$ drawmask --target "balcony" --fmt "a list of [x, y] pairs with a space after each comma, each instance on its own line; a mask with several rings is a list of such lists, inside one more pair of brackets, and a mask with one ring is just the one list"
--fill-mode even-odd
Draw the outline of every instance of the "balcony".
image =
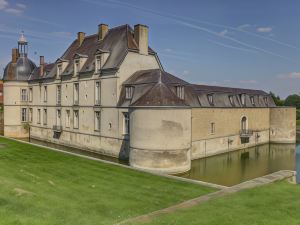
[[60, 125], [54, 125], [53, 127], [53, 131], [61, 133], [59, 132], [62, 132], [62, 126]]
[[249, 129], [244, 129], [246, 130], [241, 130], [240, 133], [240, 137], [248, 137], [252, 136], [254, 131]]

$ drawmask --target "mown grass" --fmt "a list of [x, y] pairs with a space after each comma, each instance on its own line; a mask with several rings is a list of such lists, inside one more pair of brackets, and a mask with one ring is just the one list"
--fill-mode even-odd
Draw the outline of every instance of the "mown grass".
[[214, 191], [213, 189], [192, 184], [182, 182], [128, 169], [61, 153], [30, 145], [6, 139], [0, 137], [0, 144], [6, 145], [0, 148], [0, 225], [7, 225], [32, 224], [39, 225], [54, 224], [74, 225], [78, 224], [83, 225], [113, 224], [119, 221], [156, 210]]
[[300, 224], [300, 186], [298, 185], [291, 184], [285, 181], [281, 181], [270, 185], [242, 191], [238, 193], [217, 199], [214, 199], [189, 209], [177, 211], [177, 212], [158, 217], [151, 222], [147, 222], [147, 224], [158, 225], [179, 225], [183, 224], [194, 225], [257, 225], [293, 225]]

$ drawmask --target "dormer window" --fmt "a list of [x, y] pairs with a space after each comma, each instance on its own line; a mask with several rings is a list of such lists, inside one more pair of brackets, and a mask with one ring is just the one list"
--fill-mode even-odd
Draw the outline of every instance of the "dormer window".
[[125, 98], [128, 99], [132, 99], [133, 93], [133, 87], [132, 86], [129, 86], [125, 87]]
[[96, 55], [95, 66], [95, 73], [98, 73], [100, 71], [101, 67], [101, 57], [99, 54], [97, 57]]
[[250, 99], [252, 105], [254, 106], [255, 105], [254, 96], [251, 96]]
[[268, 98], [266, 97], [264, 97], [264, 101], [265, 105], [268, 105]]
[[57, 76], [59, 77], [62, 73], [62, 65], [60, 64], [58, 65], [57, 66]]
[[229, 95], [229, 100], [231, 105], [234, 106], [234, 100], [232, 95]]
[[212, 105], [214, 105], [213, 96], [213, 94], [208, 94], [207, 96], [209, 104]]
[[245, 94], [241, 94], [240, 97], [241, 99], [241, 103], [244, 107], [245, 105], [246, 99], [246, 95]]
[[184, 86], [176, 86], [176, 93], [177, 97], [183, 100], [184, 98]]
[[76, 77], [79, 73], [80, 69], [80, 60], [75, 60], [74, 65], [74, 74]]

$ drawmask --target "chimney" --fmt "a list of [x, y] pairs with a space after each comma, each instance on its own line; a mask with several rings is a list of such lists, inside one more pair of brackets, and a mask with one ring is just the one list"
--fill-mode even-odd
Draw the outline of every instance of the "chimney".
[[108, 31], [108, 25], [106, 24], [99, 24], [98, 27], [98, 39], [99, 41], [103, 40]]
[[40, 76], [43, 76], [44, 74], [44, 64], [45, 66], [44, 60], [44, 56], [40, 56]]
[[77, 39], [79, 43], [79, 48], [83, 42], [85, 37], [85, 33], [83, 32], [78, 32], [77, 37]]
[[148, 27], [145, 25], [138, 24], [134, 26], [134, 36], [135, 40], [138, 45], [140, 55], [141, 54], [148, 55]]
[[16, 63], [19, 56], [18, 49], [17, 48], [13, 48], [12, 51], [12, 63]]

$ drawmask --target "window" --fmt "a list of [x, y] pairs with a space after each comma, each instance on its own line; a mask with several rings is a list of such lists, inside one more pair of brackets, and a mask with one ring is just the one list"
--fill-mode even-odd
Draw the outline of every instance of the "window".
[[56, 124], [57, 126], [61, 126], [61, 111], [62, 110], [58, 109], [56, 111]]
[[25, 89], [21, 89], [21, 101], [27, 101], [27, 90]]
[[95, 113], [95, 129], [96, 131], [100, 131], [100, 113], [101, 112], [97, 111]]
[[29, 101], [32, 102], [33, 98], [33, 89], [31, 88], [29, 88]]
[[65, 126], [69, 128], [70, 126], [70, 110], [66, 110], [66, 122]]
[[234, 100], [232, 95], [230, 95], [229, 98], [230, 103], [233, 107], [234, 105]]
[[215, 124], [213, 121], [210, 125], [210, 133], [213, 134], [215, 133]]
[[177, 97], [181, 98], [179, 99], [184, 99], [184, 86], [176, 86], [176, 93]]
[[251, 96], [250, 99], [252, 105], [255, 105], [254, 96]]
[[62, 65], [60, 64], [61, 65], [57, 65], [57, 76], [60, 76], [62, 73]]
[[207, 96], [209, 104], [212, 105], [214, 104], [213, 97], [213, 95], [212, 94], [208, 94]]
[[243, 116], [241, 120], [241, 129], [242, 131], [246, 131], [247, 129], [247, 117], [245, 116]]
[[61, 103], [61, 85], [57, 85], [57, 105], [60, 105]]
[[22, 108], [21, 111], [21, 120], [22, 122], [26, 122], [27, 120], [27, 109], [26, 108]]
[[133, 93], [133, 87], [129, 86], [127, 87], [125, 87], [125, 98], [128, 99], [132, 99]]
[[80, 69], [80, 61], [79, 60], [75, 60], [74, 67], [74, 74], [76, 77], [79, 73]]
[[43, 87], [39, 86], [39, 97], [41, 103], [42, 101], [42, 88]]
[[37, 113], [38, 111], [37, 116], [37, 123], [40, 124], [41, 122], [41, 111], [39, 108], [38, 110]]
[[33, 109], [31, 108], [29, 108], [29, 122], [32, 122], [33, 120]]
[[100, 71], [101, 67], [101, 56], [96, 56], [95, 67], [95, 72], [98, 73]]
[[267, 106], [268, 104], [268, 98], [266, 97], [264, 97], [264, 101]]
[[47, 86], [44, 86], [44, 102], [47, 102]]
[[124, 112], [123, 115], [123, 134], [129, 134], [130, 130], [130, 126], [129, 115], [127, 112]]
[[95, 103], [96, 105], [100, 105], [101, 101], [100, 102], [101, 94], [101, 89], [100, 82], [96, 82], [95, 85]]
[[79, 103], [79, 83], [75, 83], [74, 86], [74, 100], [73, 98], [74, 102], [74, 105], [78, 105]]
[[245, 97], [246, 98], [245, 94], [241, 94], [240, 96], [242, 105], [245, 105], [245, 99], [246, 101]]
[[43, 124], [46, 125], [47, 125], [47, 109], [44, 109], [43, 112]]
[[73, 127], [76, 129], [80, 128], [79, 127], [79, 111], [78, 110], [74, 110], [74, 119], [73, 124], [74, 122]]

